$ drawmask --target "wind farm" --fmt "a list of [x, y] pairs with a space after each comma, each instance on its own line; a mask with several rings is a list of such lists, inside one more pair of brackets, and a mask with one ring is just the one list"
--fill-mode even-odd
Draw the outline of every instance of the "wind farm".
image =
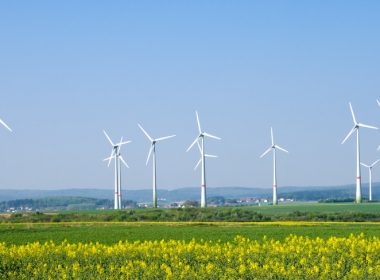
[[379, 52], [380, 2], [330, 1], [277, 2], [253, 1], [51, 1], [4, 1], [0, 3], [1, 46], [0, 93], [0, 279], [145, 279], [149, 280], [272, 279], [380, 279], [380, 98], [379, 89], [380, 57]]
[[[205, 132], [202, 128], [198, 112], [196, 110], [195, 114], [198, 134], [186, 151], [189, 152], [195, 145], [198, 149], [200, 157], [193, 170], [196, 170], [201, 165], [201, 181], [200, 208], [207, 208], [206, 167], [206, 158], [218, 158], [218, 156], [206, 153], [205, 148], [205, 138], [217, 140], [221, 140], [221, 138], [212, 134]], [[349, 106], [354, 126], [340, 144], [344, 144], [356, 131], [356, 186], [355, 203], [362, 203], [361, 169], [361, 165], [369, 169], [369, 186], [368, 201], [372, 201], [372, 169], [379, 161], [375, 161], [371, 166], [360, 162], [360, 147], [359, 128], [367, 128], [377, 130], [377, 127], [357, 122], [351, 102], [349, 102]], [[103, 132], [113, 148], [110, 156], [104, 160], [108, 162], [108, 167], [113, 159], [115, 159], [115, 190], [114, 209], [121, 209], [121, 176], [120, 163], [122, 163], [129, 168], [129, 167], [120, 154], [120, 150], [121, 146], [129, 143], [132, 141], [125, 141], [124, 143], [122, 138], [118, 144], [114, 144], [106, 132]], [[156, 153], [156, 144], [161, 141], [173, 138], [177, 135], [171, 135], [158, 138], [154, 138], [143, 128], [141, 124], [137, 124], [139, 128], [150, 142], [150, 145], [146, 162], [146, 166], [152, 158], [152, 207], [157, 209], [157, 176]], [[278, 205], [277, 182], [277, 163], [276, 150], [286, 153], [290, 152], [275, 143], [273, 129], [271, 126], [270, 131], [271, 143], [270, 147], [259, 157], [262, 158], [271, 152], [273, 156], [273, 169], [272, 200], [271, 205]]]
[[[353, 123], [353, 127], [340, 144], [343, 144], [356, 132], [356, 177], [355, 202], [358, 204], [363, 202], [362, 192], [361, 167], [366, 167], [369, 171], [368, 195], [365, 199], [371, 202], [373, 201], [372, 178], [372, 169], [379, 161], [378, 159], [370, 165], [361, 162], [360, 149], [360, 129], [365, 128], [373, 130], [378, 130], [378, 128], [372, 125], [365, 124], [358, 122], [351, 103], [349, 101], [349, 107]], [[198, 111], [195, 111], [197, 135], [185, 152], [189, 152], [192, 148], [196, 146], [199, 152], [200, 157], [193, 169], [196, 171], [200, 165], [201, 169], [200, 192], [200, 208], [206, 208], [208, 200], [207, 196], [206, 177], [206, 158], [218, 158], [218, 156], [206, 153], [205, 144], [205, 139], [221, 140], [221, 138], [209, 133], [202, 129]], [[111, 151], [110, 156], [104, 159], [109, 167], [114, 160], [114, 191], [113, 208], [117, 211], [126, 207], [123, 203], [122, 192], [122, 165], [129, 169], [129, 166], [123, 157], [121, 151], [121, 147], [133, 141], [124, 141], [122, 136], [118, 143], [115, 143], [110, 137], [104, 129], [103, 134], [111, 146]], [[174, 138], [175, 134], [158, 138], [154, 138], [145, 130], [141, 124], [136, 124], [146, 138], [149, 140], [150, 144], [145, 164], [148, 165], [149, 161], [152, 160], [152, 198], [151, 207], [155, 208], [159, 207], [157, 201], [157, 167], [156, 146], [158, 142]], [[275, 141], [274, 132], [272, 127], [270, 127], [270, 135], [271, 143], [269, 147], [261, 154], [260, 158], [264, 157], [271, 152], [273, 158], [272, 181], [272, 196], [270, 204], [274, 206], [279, 204], [278, 196], [277, 169], [277, 151], [289, 153], [286, 149], [278, 145]], [[0, 124], [6, 129], [11, 132], [13, 131], [4, 121], [0, 119]], [[123, 191], [127, 191], [127, 186], [126, 184]], [[375, 101], [379, 104], [378, 100]]]

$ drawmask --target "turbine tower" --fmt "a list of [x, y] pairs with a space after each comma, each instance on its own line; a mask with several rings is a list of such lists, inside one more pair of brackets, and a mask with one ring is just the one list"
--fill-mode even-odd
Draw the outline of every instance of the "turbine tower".
[[349, 137], [355, 132], [356, 132], [356, 152], [357, 156], [356, 169], [356, 197], [355, 199], [356, 203], [361, 203], [362, 199], [361, 192], [361, 180], [360, 159], [360, 144], [359, 129], [362, 128], [379, 129], [376, 127], [364, 124], [358, 123], [356, 120], [352, 106], [350, 102], [349, 101], [349, 105], [353, 120], [354, 126], [342, 142], [343, 145]]
[[113, 158], [115, 161], [115, 181], [114, 202], [114, 209], [121, 209], [121, 163], [123, 163], [128, 169], [129, 167], [128, 165], [121, 155], [120, 148], [121, 150], [121, 146], [129, 143], [132, 141], [124, 141], [123, 143], [123, 138], [121, 138], [120, 142], [116, 144], [113, 143], [113, 142], [106, 132], [107, 131], [103, 131], [106, 137], [112, 146], [111, 156], [103, 160], [108, 161], [108, 165], [109, 167], [112, 160]]
[[1, 118], [0, 120], [0, 124], [2, 124], [5, 128], [11, 132], [12, 132], [12, 130]]
[[271, 151], [273, 151], [273, 205], [277, 205], [278, 204], [277, 193], [277, 186], [276, 167], [276, 149], [280, 150], [284, 152], [289, 153], [288, 151], [281, 147], [275, 144], [274, 140], [273, 129], [271, 126], [271, 146], [259, 157], [262, 158]]
[[174, 137], [177, 135], [172, 135], [158, 138], [154, 139], [148, 134], [140, 124], [138, 124], [139, 127], [151, 143], [151, 144], [146, 162], [146, 166], [147, 165], [152, 154], [153, 179], [153, 204], [152, 202], [153, 208], [157, 208], [157, 187], [156, 166], [156, 143], [160, 141], [169, 139]]
[[196, 110], [196, 115], [197, 123], [199, 134], [187, 150], [187, 152], [197, 143], [201, 154], [201, 158], [199, 163], [196, 167], [200, 164], [202, 164], [202, 168], [201, 187], [201, 208], [203, 208], [207, 207], [206, 194], [206, 179], [205, 158], [206, 157], [205, 150], [204, 136], [211, 138], [219, 140], [221, 140], [222, 139], [218, 137], [210, 134], [206, 132], [202, 131], [198, 114]]
[[359, 163], [363, 166], [367, 168], [368, 168], [369, 172], [369, 201], [372, 201], [372, 169], [380, 160], [379, 158], [378, 160], [377, 160], [370, 165], [367, 165], [363, 163]]

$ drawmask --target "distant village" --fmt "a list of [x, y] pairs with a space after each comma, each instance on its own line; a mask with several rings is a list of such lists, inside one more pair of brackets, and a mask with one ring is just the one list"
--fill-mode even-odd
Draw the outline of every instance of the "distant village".
[[[81, 202], [71, 203], [73, 198], [67, 198], [66, 202], [64, 198], [59, 198], [59, 203], [55, 203], [53, 199], [49, 198], [50, 202], [42, 203], [43, 199], [23, 199], [1, 202], [0, 205], [0, 212], [11, 213], [22, 212], [45, 211], [79, 210], [102, 210], [113, 209], [113, 205], [111, 200], [102, 200], [103, 203], [97, 203], [97, 199], [94, 199], [94, 203], [88, 203], [87, 201]], [[272, 200], [266, 199], [261, 199], [253, 197], [249, 197], [237, 199], [229, 199], [220, 196], [216, 197], [210, 197], [208, 200], [208, 207], [214, 207], [247, 206], [253, 206], [270, 205]], [[158, 208], [195, 208], [200, 206], [199, 202], [194, 200], [186, 200], [173, 202], [169, 201], [165, 198], [158, 198]], [[123, 209], [140, 208], [151, 208], [152, 206], [151, 202], [138, 202], [129, 200], [122, 203]], [[280, 197], [278, 200], [281, 203], [290, 203], [294, 202], [294, 199]]]

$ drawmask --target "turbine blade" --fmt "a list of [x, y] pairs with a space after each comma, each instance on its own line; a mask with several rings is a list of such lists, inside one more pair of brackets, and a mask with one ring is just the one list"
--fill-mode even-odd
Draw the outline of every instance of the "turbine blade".
[[371, 167], [374, 167], [380, 160], [379, 158], [378, 160], [377, 160], [373, 163], [372, 163]]
[[366, 128], [373, 129], [377, 130], [379, 128], [372, 126], [368, 125], [359, 123], [358, 126], [361, 127]]
[[111, 162], [113, 158], [116, 158], [116, 151], [114, 148], [111, 153], [111, 155], [109, 159], [108, 166], [109, 167]]
[[380, 102], [377, 98], [377, 102], [378, 106], [380, 106]]
[[108, 135], [104, 129], [103, 132], [108, 140], [112, 146], [115, 146], [111, 139]]
[[7, 129], [11, 132], [12, 132], [12, 130], [4, 121], [0, 119], [0, 123]]
[[144, 129], [139, 123], [138, 125], [139, 127], [149, 140], [152, 141], [154, 140]]
[[127, 163], [123, 158], [121, 155], [119, 158], [122, 163], [128, 168], [129, 168], [129, 167]]
[[123, 143], [123, 137], [121, 137], [120, 142], [115, 145], [119, 147], [119, 151], [120, 150], [120, 146], [121, 146], [130, 142], [131, 141], [124, 141]]
[[277, 145], [275, 145], [275, 149], [276, 148], [284, 152], [289, 153], [287, 150]]
[[341, 144], [344, 144], [349, 137], [354, 133], [357, 128], [355, 127], [353, 127], [346, 137], [344, 139]]
[[197, 137], [192, 143], [186, 151], [187, 153], [198, 141], [199, 137]]
[[196, 116], [197, 122], [199, 133], [200, 135], [202, 133], [201, 128], [199, 117], [197, 110], [196, 112]]
[[217, 158], [219, 157], [215, 155], [205, 154], [205, 157], [212, 158]]
[[195, 171], [201, 163], [202, 159], [202, 157], [197, 163], [194, 168]]
[[272, 150], [272, 147], [268, 148], [260, 157], [261, 158], [265, 156], [267, 154]]
[[377, 149], [377, 151], [380, 151], [380, 144]]
[[133, 141], [123, 141], [125, 142], [120, 142], [117, 144], [116, 145], [116, 146], [120, 146], [131, 143]]
[[211, 138], [218, 140], [221, 140], [221, 138], [210, 134], [205, 132], [204, 131], [203, 135], [208, 137]]
[[273, 129], [271, 126], [271, 139], [272, 147], [274, 144], [274, 140]]
[[114, 149], [111, 153], [111, 156], [103, 160], [104, 161], [108, 161], [107, 167], [108, 166], [109, 167], [112, 160], [113, 159], [115, 158], [114, 153]]
[[354, 124], [358, 124], [357, 123], [354, 113], [351, 103], [350, 101], [349, 103], [350, 109], [352, 116]]
[[112, 156], [104, 159], [102, 160], [104, 161], [108, 161], [113, 159], [115, 157]]
[[202, 149], [200, 144], [198, 140], [197, 143], [197, 145], [200, 152], [202, 155]]
[[172, 135], [168, 136], [155, 139], [155, 141], [160, 141], [172, 138], [176, 136], [177, 135]]
[[148, 157], [147, 155], [146, 165], [147, 165], [151, 156], [154, 146], [154, 144], [152, 144], [149, 150]]
[[361, 162], [360, 164], [365, 167], [369, 168], [371, 167]]

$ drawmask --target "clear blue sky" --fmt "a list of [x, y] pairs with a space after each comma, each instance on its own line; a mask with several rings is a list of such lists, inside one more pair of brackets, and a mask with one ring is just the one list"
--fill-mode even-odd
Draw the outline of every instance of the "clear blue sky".
[[[271, 157], [259, 159], [260, 154], [270, 145], [270, 125], [274, 127], [277, 143], [290, 151], [290, 155], [278, 154], [278, 186], [338, 185], [355, 182], [355, 142], [352, 138], [344, 145], [339, 144], [353, 126], [347, 102], [352, 101], [358, 119], [364, 123], [380, 126], [380, 109], [375, 102], [380, 96], [380, 1], [3, 1], [0, 6], [0, 117], [15, 130], [12, 134], [0, 128], [0, 188], [57, 188], [82, 187], [113, 188], [113, 170], [101, 161], [109, 155], [110, 147], [101, 131], [105, 128], [114, 140], [122, 136], [134, 141], [123, 150], [131, 168], [124, 173], [124, 186], [135, 189], [151, 187], [151, 168], [144, 165], [150, 143], [136, 126], [139, 121], [155, 138], [176, 133], [176, 138], [160, 143], [157, 149], [159, 189], [200, 185], [200, 173], [192, 170], [198, 159], [198, 151], [184, 152], [196, 135], [195, 109], [199, 111], [204, 130], [222, 137], [222, 141], [211, 140], [206, 142], [207, 153], [217, 154], [220, 158], [208, 160], [208, 187], [228, 186], [271, 187]], [[379, 131], [362, 130], [362, 160], [369, 163], [380, 157], [376, 149], [380, 142]], [[380, 167], [374, 170], [374, 180], [380, 180]], [[363, 180], [367, 181], [367, 172], [363, 169]]]

